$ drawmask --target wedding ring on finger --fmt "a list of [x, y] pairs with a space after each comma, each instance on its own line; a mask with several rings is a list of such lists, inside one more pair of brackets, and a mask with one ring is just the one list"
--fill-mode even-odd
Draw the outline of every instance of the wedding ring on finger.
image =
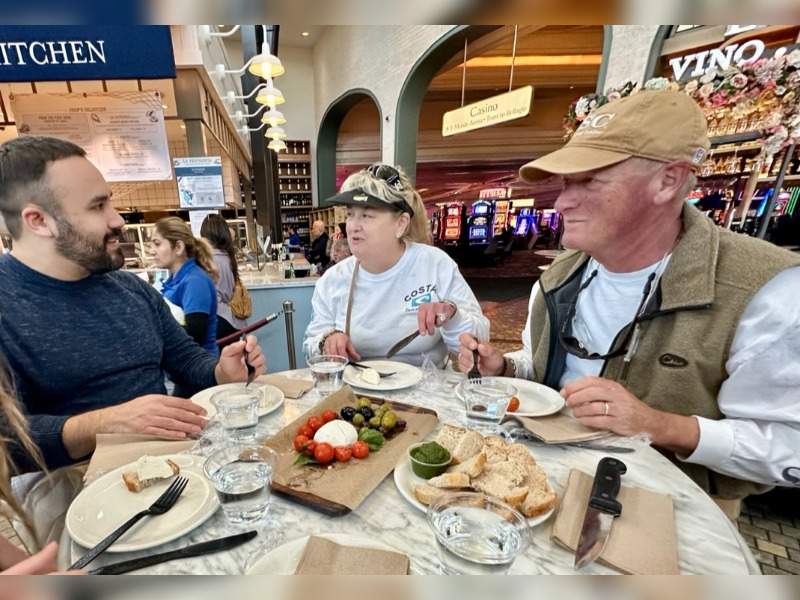
[[438, 312], [440, 313], [436, 313], [436, 322], [435, 322], [437, 326], [441, 326], [447, 319], [447, 314], [443, 312]]
[[609, 412], [609, 404], [608, 402], [604, 402], [604, 411], [603, 416], [608, 416]]

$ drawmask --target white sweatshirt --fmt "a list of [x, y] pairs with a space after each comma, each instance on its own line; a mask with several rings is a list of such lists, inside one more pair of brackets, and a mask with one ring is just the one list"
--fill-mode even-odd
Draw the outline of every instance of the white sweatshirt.
[[[467, 331], [482, 340], [489, 340], [489, 321], [483, 314], [476, 298], [460, 273], [457, 264], [443, 251], [432, 246], [408, 242], [400, 260], [387, 271], [377, 274], [367, 272], [362, 266], [359, 270], [354, 293], [350, 334], [354, 347], [363, 359], [384, 357], [390, 348], [403, 338], [417, 330], [417, 315], [420, 304], [449, 300], [457, 305], [457, 313], [431, 336], [419, 336], [392, 359], [420, 366], [426, 354], [440, 367], [444, 364], [448, 351], [458, 352], [460, 335]], [[351, 256], [327, 271], [316, 285], [312, 301], [312, 319], [306, 331], [304, 349], [307, 357], [320, 354], [319, 343], [323, 336], [333, 330], [344, 331], [349, 291], [356, 258]]]
[[[761, 288], [753, 297], [739, 320], [726, 365], [728, 376], [720, 388], [717, 399], [719, 407], [725, 418], [718, 420], [697, 417], [700, 433], [698, 447], [685, 460], [737, 478], [771, 485], [800, 486], [800, 368], [798, 364], [800, 353], [800, 266], [782, 271]], [[638, 305], [647, 274], [654, 269], [650, 267], [634, 273], [616, 274], [600, 269], [596, 278], [578, 297], [576, 318], [578, 339], [592, 352], [607, 352], [617, 332], [632, 319]], [[507, 354], [517, 364], [517, 377], [530, 378], [532, 374], [530, 311], [539, 289], [538, 281], [533, 287], [529, 304], [529, 315], [522, 337], [523, 349]], [[599, 375], [603, 360], [584, 360], [568, 354], [564, 375], [559, 383], [563, 385], [587, 375]]]

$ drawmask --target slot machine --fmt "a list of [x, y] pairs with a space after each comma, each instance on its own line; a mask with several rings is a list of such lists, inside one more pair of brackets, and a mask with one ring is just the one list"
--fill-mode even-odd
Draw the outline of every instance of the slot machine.
[[505, 230], [506, 226], [508, 223], [510, 208], [511, 203], [506, 200], [499, 200], [495, 202], [494, 209], [493, 230], [493, 234], [496, 236], [501, 235]]
[[532, 208], [521, 208], [516, 216], [516, 220], [514, 234], [516, 236], [523, 237], [527, 236], [534, 223], [534, 216], [532, 213]]
[[436, 210], [432, 213], [430, 221], [432, 239], [434, 243], [438, 242], [441, 234], [441, 220], [440, 211]]
[[440, 241], [445, 245], [457, 245], [460, 240], [463, 226], [462, 221], [464, 210], [463, 204], [459, 203], [453, 203], [445, 206], [442, 220]]
[[488, 245], [493, 235], [493, 228], [492, 221], [493, 215], [492, 204], [487, 201], [479, 201], [472, 204], [471, 215], [468, 221], [468, 241], [470, 246], [479, 245]]

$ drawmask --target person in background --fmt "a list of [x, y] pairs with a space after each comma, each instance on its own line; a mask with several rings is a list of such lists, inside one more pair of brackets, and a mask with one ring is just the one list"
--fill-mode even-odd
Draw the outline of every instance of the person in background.
[[[125, 261], [119, 249], [124, 221], [111, 204], [111, 189], [81, 147], [61, 139], [27, 135], [0, 144], [0, 212], [14, 241], [13, 252], [0, 257], [0, 353], [5, 359], [16, 394], [28, 418], [31, 437], [50, 469], [85, 460], [94, 450], [98, 433], [146, 434], [180, 441], [199, 434], [207, 424], [204, 409], [186, 399], [166, 396], [165, 375], [178, 382], [205, 388], [220, 384], [247, 381], [246, 359], [260, 374], [266, 363], [254, 336], [225, 348], [218, 360], [195, 343], [172, 316], [162, 296], [152, 286], [131, 273], [120, 270]], [[18, 467], [36, 469], [35, 460], [16, 446], [11, 450]]]
[[312, 242], [308, 257], [309, 262], [316, 265], [320, 265], [324, 269], [330, 261], [328, 250], [329, 237], [326, 231], [326, 227], [324, 222], [318, 220], [313, 223], [311, 230], [311, 236]]
[[236, 318], [233, 314], [230, 303], [233, 296], [235, 284], [239, 279], [235, 248], [226, 222], [223, 217], [217, 214], [211, 214], [206, 217], [201, 225], [200, 236], [209, 242], [213, 249], [212, 255], [216, 265], [217, 276], [216, 287], [217, 309], [217, 317], [216, 338], [221, 339], [246, 326], [246, 321]]
[[302, 243], [301, 239], [295, 227], [289, 227], [289, 236], [288, 240], [290, 247], [301, 247]]
[[194, 237], [188, 224], [177, 217], [167, 217], [157, 221], [151, 243], [157, 265], [170, 271], [170, 277], [164, 284], [162, 292], [164, 297], [183, 311], [186, 332], [203, 348], [214, 356], [219, 355], [216, 344], [217, 330], [217, 292], [215, 286], [218, 275], [216, 264], [210, 246], [205, 240]]
[[326, 271], [347, 258], [352, 255], [346, 238], [340, 238], [332, 241], [331, 254], [331, 261], [326, 269]]
[[460, 273], [457, 264], [443, 251], [431, 245], [430, 231], [423, 202], [406, 175], [389, 165], [376, 164], [348, 177], [342, 187], [342, 192], [330, 199], [332, 203], [347, 206], [347, 241], [353, 255], [328, 270], [316, 284], [312, 300], [312, 320], [306, 331], [304, 348], [307, 355], [334, 354], [359, 360], [363, 357], [385, 357], [390, 348], [403, 337], [417, 330], [421, 335], [395, 356], [397, 360], [420, 366], [426, 354], [440, 367], [445, 364], [449, 351], [458, 351], [460, 334], [468, 333], [482, 340], [489, 340], [489, 324], [474, 295]]

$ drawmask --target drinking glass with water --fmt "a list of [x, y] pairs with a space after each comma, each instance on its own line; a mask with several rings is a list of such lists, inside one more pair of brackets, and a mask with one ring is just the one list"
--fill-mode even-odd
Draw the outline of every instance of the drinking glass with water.
[[315, 382], [315, 388], [322, 399], [338, 390], [341, 386], [343, 373], [348, 361], [346, 357], [335, 355], [322, 355], [310, 358], [307, 361]]
[[444, 574], [456, 575], [504, 574], [509, 570], [515, 559], [530, 546], [530, 535], [527, 522], [524, 516], [512, 507], [498, 500], [480, 493], [463, 492], [446, 494], [429, 505], [427, 512], [427, 521], [434, 533]]
[[227, 436], [236, 441], [251, 441], [255, 439], [258, 421], [258, 408], [261, 397], [259, 392], [241, 389], [219, 391], [212, 396], [211, 401], [218, 411], [219, 420]]
[[465, 380], [457, 386], [458, 394], [463, 400], [465, 407], [467, 427], [477, 430], [485, 434], [500, 434], [500, 423], [506, 414], [508, 406], [512, 397], [518, 394], [517, 388], [508, 382], [498, 378], [485, 377], [479, 380]]
[[212, 482], [227, 520], [233, 525], [252, 525], [262, 520], [268, 511], [271, 493], [270, 487], [274, 469], [277, 463], [277, 454], [269, 448], [263, 446], [231, 445], [215, 452], [208, 457], [204, 465], [204, 471], [207, 478]]

